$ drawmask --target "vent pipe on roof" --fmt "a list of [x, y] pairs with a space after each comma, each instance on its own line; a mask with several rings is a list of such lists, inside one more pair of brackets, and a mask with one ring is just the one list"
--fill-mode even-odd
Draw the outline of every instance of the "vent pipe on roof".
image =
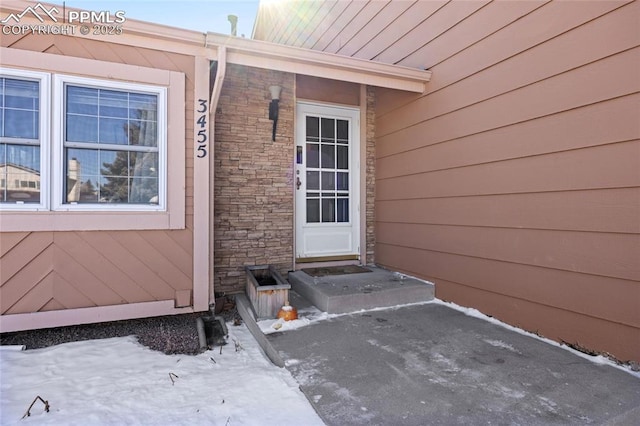
[[231, 24], [231, 35], [233, 36], [237, 36], [237, 26], [238, 16], [229, 14], [227, 18], [228, 18], [228, 20]]

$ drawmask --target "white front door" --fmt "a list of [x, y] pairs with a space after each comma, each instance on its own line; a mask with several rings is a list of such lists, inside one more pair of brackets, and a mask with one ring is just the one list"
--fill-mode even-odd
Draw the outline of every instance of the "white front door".
[[299, 102], [296, 111], [296, 168], [295, 173], [296, 191], [296, 258], [300, 259], [345, 256], [357, 256], [359, 252], [359, 126], [359, 109], [335, 107]]

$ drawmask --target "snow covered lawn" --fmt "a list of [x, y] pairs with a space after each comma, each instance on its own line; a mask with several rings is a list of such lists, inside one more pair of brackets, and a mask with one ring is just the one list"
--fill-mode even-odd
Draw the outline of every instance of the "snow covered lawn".
[[[5, 425], [220, 425], [224, 426], [302, 424], [309, 426], [323, 424], [288, 371], [275, 366], [266, 358], [246, 327], [229, 325], [229, 342], [222, 350], [218, 347], [197, 356], [179, 355], [165, 355], [147, 348], [138, 343], [135, 337], [124, 337], [68, 343], [37, 350], [22, 351], [0, 347], [0, 424]], [[36, 396], [40, 396], [50, 404], [50, 412], [46, 413], [42, 402], [37, 402], [31, 410], [31, 416], [21, 419]]]

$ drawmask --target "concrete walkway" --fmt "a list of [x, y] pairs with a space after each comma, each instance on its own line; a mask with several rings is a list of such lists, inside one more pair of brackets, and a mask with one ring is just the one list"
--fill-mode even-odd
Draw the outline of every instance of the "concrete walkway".
[[551, 424], [640, 425], [640, 378], [614, 367], [596, 364], [561, 348], [463, 313], [438, 303], [416, 305], [343, 315], [295, 330], [263, 336], [263, 343], [279, 356], [327, 425], [473, 425], [486, 424], [547, 425]]

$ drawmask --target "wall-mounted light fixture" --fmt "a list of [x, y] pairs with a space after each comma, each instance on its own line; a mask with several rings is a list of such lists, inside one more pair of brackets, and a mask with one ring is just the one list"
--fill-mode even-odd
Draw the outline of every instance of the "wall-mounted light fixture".
[[279, 108], [279, 100], [281, 92], [281, 87], [273, 85], [269, 87], [270, 94], [272, 99], [269, 106], [269, 119], [273, 121], [272, 141], [275, 141], [276, 131], [278, 118]]

